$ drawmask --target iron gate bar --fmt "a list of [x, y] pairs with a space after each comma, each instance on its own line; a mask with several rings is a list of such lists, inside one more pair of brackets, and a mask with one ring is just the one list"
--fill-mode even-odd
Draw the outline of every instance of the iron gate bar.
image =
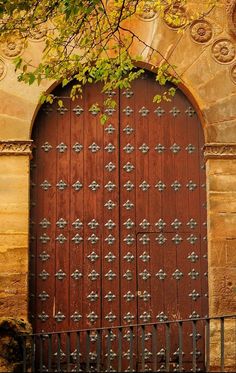
[[220, 320], [221, 326], [220, 324], [221, 338], [221, 371], [224, 371], [224, 319], [222, 316]]

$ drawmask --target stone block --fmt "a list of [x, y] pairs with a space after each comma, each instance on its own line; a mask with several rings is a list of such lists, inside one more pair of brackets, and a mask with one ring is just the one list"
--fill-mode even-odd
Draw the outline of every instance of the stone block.
[[212, 174], [214, 175], [208, 175], [207, 181], [208, 189], [209, 192], [215, 191], [216, 192], [235, 192], [236, 179], [236, 175], [221, 175], [223, 174], [218, 175]]

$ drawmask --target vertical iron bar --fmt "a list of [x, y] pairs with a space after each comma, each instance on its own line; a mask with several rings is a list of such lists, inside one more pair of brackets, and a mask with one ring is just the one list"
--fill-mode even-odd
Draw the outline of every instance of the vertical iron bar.
[[108, 329], [107, 340], [107, 372], [110, 372], [111, 361], [111, 357], [110, 353], [111, 349], [111, 329]]
[[33, 335], [32, 335], [31, 342], [31, 371], [34, 372], [36, 370], [35, 363], [36, 346], [35, 340], [35, 336]]
[[178, 324], [178, 336], [179, 352], [179, 367], [178, 371], [181, 372], [182, 372], [183, 358], [183, 325], [182, 321], [179, 321]]
[[122, 370], [122, 328], [119, 328], [118, 331], [118, 372], [121, 372]]
[[66, 350], [67, 366], [67, 372], [70, 372], [70, 356], [71, 342], [70, 344], [71, 340], [71, 337], [70, 332], [67, 332], [66, 335]]
[[86, 331], [86, 372], [89, 372], [90, 358], [90, 354], [89, 356], [90, 350], [90, 331]]
[[224, 335], [224, 319], [222, 316], [220, 319], [220, 327], [221, 343], [220, 341], [221, 349], [221, 372], [224, 372], [224, 343], [225, 336]]
[[129, 327], [130, 331], [130, 370], [132, 373], [133, 369], [133, 348], [134, 350], [133, 341], [133, 327], [131, 326]]
[[141, 325], [141, 356], [142, 372], [146, 371], [145, 370], [145, 325]]
[[27, 361], [26, 349], [26, 336], [22, 336], [22, 340], [23, 354], [23, 372], [26, 372], [27, 370], [27, 366], [26, 359]]
[[205, 347], [206, 363], [205, 362], [206, 368], [206, 372], [209, 372], [210, 360], [210, 320], [208, 319], [206, 319], [206, 336]]
[[61, 362], [61, 337], [60, 333], [57, 333], [57, 369], [59, 373], [61, 368], [61, 366], [60, 368]]
[[48, 339], [48, 371], [50, 372], [52, 369], [52, 336], [53, 335], [49, 334]]
[[80, 332], [76, 332], [76, 372], [79, 372], [80, 370]]
[[97, 352], [96, 350], [97, 354], [97, 372], [101, 371], [101, 365], [100, 367], [101, 361], [101, 335], [102, 331], [101, 330], [97, 330]]
[[192, 322], [193, 334], [192, 332], [193, 336], [193, 364], [192, 371], [195, 372], [196, 372], [196, 344], [197, 341], [196, 336], [197, 332], [196, 334], [196, 322], [198, 321], [194, 320]]
[[40, 356], [39, 361], [40, 367], [39, 365], [40, 371], [40, 373], [43, 371], [43, 343], [42, 338], [43, 340], [43, 335], [40, 334], [39, 337], [39, 344]]
[[157, 324], [155, 324], [154, 326], [153, 324], [152, 331], [152, 345], [153, 361], [153, 371], [156, 372], [157, 370]]
[[168, 373], [170, 369], [170, 324], [167, 322], [165, 325], [166, 331], [165, 329], [166, 333], [165, 333], [166, 335], [166, 364], [165, 368]]

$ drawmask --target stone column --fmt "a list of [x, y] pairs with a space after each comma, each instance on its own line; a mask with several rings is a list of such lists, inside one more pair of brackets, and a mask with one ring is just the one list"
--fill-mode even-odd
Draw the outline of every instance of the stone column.
[[[211, 317], [236, 314], [236, 143], [230, 144], [217, 144], [213, 143], [205, 145], [205, 154], [207, 169], [207, 189], [208, 211], [208, 262], [209, 284], [209, 313]], [[225, 320], [225, 341], [224, 345], [225, 353], [225, 367], [231, 371], [236, 371], [236, 353], [235, 349], [236, 337], [236, 320]], [[211, 368], [220, 370], [220, 322], [212, 322], [210, 330], [210, 341], [211, 345], [210, 354], [210, 360]]]

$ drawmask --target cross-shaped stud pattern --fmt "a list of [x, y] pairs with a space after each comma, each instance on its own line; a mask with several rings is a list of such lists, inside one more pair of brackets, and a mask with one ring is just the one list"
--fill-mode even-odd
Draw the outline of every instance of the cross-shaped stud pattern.
[[58, 149], [59, 153], [64, 153], [67, 149], [68, 148], [67, 145], [62, 142], [61, 143], [57, 145], [56, 149]]
[[162, 117], [165, 113], [165, 110], [163, 108], [159, 107], [157, 109], [156, 108], [154, 112], [158, 117]]
[[100, 187], [100, 185], [95, 181], [93, 181], [89, 186], [90, 190], [96, 192]]
[[61, 229], [65, 228], [67, 224], [66, 220], [62, 218], [61, 218], [56, 222], [56, 226]]
[[143, 143], [139, 148], [139, 150], [142, 151], [140, 152], [144, 154], [148, 153], [149, 149], [149, 146], [147, 144]]
[[110, 230], [114, 228], [116, 225], [113, 220], [109, 219], [105, 224], [105, 227]]
[[156, 149], [157, 153], [161, 153], [160, 154], [164, 152], [166, 150], [165, 146], [159, 143], [159, 145], [158, 143], [155, 147], [155, 151]]
[[129, 106], [128, 106], [124, 109], [123, 110], [123, 114], [124, 112], [126, 116], [130, 116], [133, 112], [133, 109]]
[[93, 230], [97, 228], [99, 225], [99, 224], [96, 219], [93, 219], [88, 223], [88, 227]]
[[108, 145], [106, 145], [104, 149], [109, 153], [111, 153], [115, 151], [115, 147], [112, 143], [108, 143]]
[[111, 181], [109, 181], [105, 186], [105, 187], [107, 191], [111, 192], [115, 189], [116, 185]]
[[47, 142], [45, 142], [41, 147], [45, 152], [49, 152], [52, 148], [51, 144]]
[[61, 269], [60, 269], [56, 272], [55, 276], [57, 279], [61, 281], [62, 280], [66, 277], [66, 273]]
[[81, 182], [79, 180], [75, 182], [72, 186], [73, 187], [75, 191], [80, 191], [81, 190], [83, 186]]
[[84, 111], [82, 107], [78, 105], [76, 107], [71, 110], [78, 116], [80, 116]]
[[130, 135], [134, 132], [134, 128], [133, 128], [129, 125], [127, 125], [123, 130], [124, 133], [125, 131], [126, 135]]
[[127, 145], [123, 147], [123, 150], [128, 154], [132, 153], [134, 150], [135, 149], [134, 146], [129, 143], [127, 144], [125, 144]]
[[170, 109], [170, 112], [173, 116], [174, 117], [178, 116], [180, 114], [180, 110], [178, 108], [174, 107], [173, 107], [171, 111]]
[[80, 219], [76, 219], [72, 224], [72, 225], [74, 228], [79, 229], [83, 227], [83, 224], [81, 220]]
[[105, 129], [105, 132], [110, 135], [111, 133], [112, 135], [115, 131], [115, 130], [114, 126], [110, 123]]
[[76, 153], [80, 153], [83, 149], [83, 145], [77, 142], [72, 146], [72, 148]]
[[42, 188], [43, 189], [46, 191], [51, 187], [51, 184], [46, 180], [44, 180], [43, 183], [40, 184], [40, 185]]
[[100, 150], [100, 146], [98, 145], [94, 142], [88, 147], [91, 152], [94, 153], [98, 152]]

